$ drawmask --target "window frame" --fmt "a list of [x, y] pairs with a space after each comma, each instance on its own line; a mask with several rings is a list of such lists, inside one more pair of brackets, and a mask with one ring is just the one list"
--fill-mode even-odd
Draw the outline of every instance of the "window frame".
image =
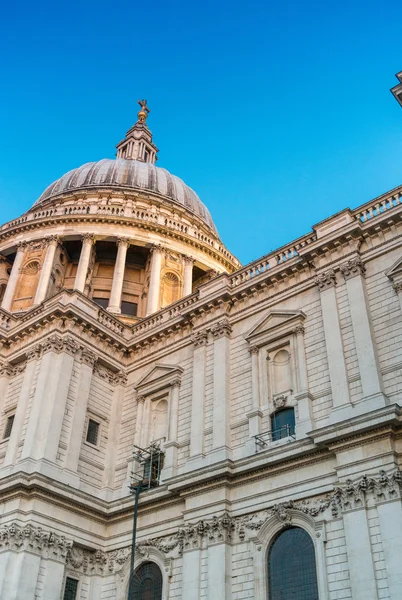
[[[5, 414], [6, 421], [5, 419], [2, 441], [6, 441], [10, 439], [14, 425], [15, 422], [16, 412], [9, 412]], [[6, 435], [7, 431], [7, 429], [10, 419], [12, 419], [12, 421], [10, 431], [8, 436]]]
[[[102, 424], [101, 422], [90, 415], [88, 415], [86, 424], [86, 428], [85, 441], [84, 443], [90, 446], [90, 447], [99, 449], [102, 432], [101, 427], [102, 429]], [[91, 421], [94, 423], [96, 423], [98, 427], [97, 432], [97, 439], [96, 444], [95, 444], [91, 442], [87, 439], [88, 437], [89, 426]]]
[[66, 574], [64, 581], [63, 590], [63, 594], [62, 599], [65, 600], [65, 596], [67, 583], [68, 579], [72, 580], [77, 581], [77, 586], [76, 590], [75, 599], [73, 600], [79, 600], [80, 592], [81, 584], [80, 586], [81, 581], [79, 576], [77, 575], [70, 574]]

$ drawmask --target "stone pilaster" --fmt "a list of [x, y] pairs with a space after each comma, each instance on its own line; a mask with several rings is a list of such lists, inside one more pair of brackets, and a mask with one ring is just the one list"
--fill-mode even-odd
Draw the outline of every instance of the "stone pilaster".
[[360, 258], [356, 256], [339, 267], [345, 279], [351, 316], [363, 394], [364, 405], [361, 410], [373, 410], [385, 406], [389, 401], [384, 393], [380, 365], [378, 359], [372, 322], [369, 312], [369, 308], [365, 283], [365, 268]]
[[[260, 406], [260, 381], [259, 358], [259, 348], [256, 346], [250, 346], [249, 351], [251, 356], [252, 386], [252, 408], [247, 414], [249, 429], [249, 437], [252, 438], [261, 432], [261, 426], [262, 412]], [[252, 439], [250, 448], [253, 452], [255, 449], [254, 439]]]
[[85, 289], [85, 285], [88, 272], [91, 255], [94, 242], [94, 236], [90, 234], [86, 234], [82, 236], [82, 245], [78, 267], [74, 284], [74, 289], [82, 293], [83, 293]]
[[213, 389], [214, 393], [213, 410], [213, 450], [221, 450], [219, 458], [227, 458], [231, 448], [230, 415], [230, 336], [232, 329], [228, 320], [225, 318], [212, 327], [212, 333], [214, 340], [214, 380]]
[[117, 454], [119, 439], [119, 435], [125, 387], [127, 383], [127, 378], [124, 373], [120, 372], [120, 376], [116, 380], [116, 384], [113, 395], [111, 409], [111, 415], [108, 432], [108, 440], [107, 442], [105, 466], [103, 481], [104, 486], [108, 487], [112, 493], [114, 487], [115, 465], [116, 467]]
[[349, 416], [350, 404], [350, 395], [344, 353], [342, 335], [340, 325], [336, 292], [336, 275], [334, 269], [318, 274], [315, 281], [320, 291], [320, 293], [325, 340], [331, 385], [333, 407], [331, 417], [332, 421], [341, 420]]
[[194, 548], [194, 549], [187, 551], [183, 554], [183, 578], [182, 589], [183, 593], [182, 598], [188, 600], [200, 600], [201, 596], [201, 552], [200, 548]]
[[195, 332], [192, 339], [194, 346], [192, 392], [191, 427], [190, 446], [190, 458], [199, 457], [203, 456], [204, 450], [205, 403], [206, 367], [206, 347], [208, 343], [208, 334], [206, 330]]
[[176, 380], [172, 384], [170, 392], [169, 424], [168, 438], [164, 446], [165, 450], [164, 475], [165, 478], [172, 477], [177, 474], [177, 464], [178, 442], [177, 436], [178, 432], [178, 411], [179, 403], [180, 381]]
[[129, 246], [129, 242], [128, 238], [118, 238], [117, 243], [118, 248], [113, 277], [112, 286], [109, 303], [107, 310], [114, 313], [121, 314], [121, 302], [126, 260], [127, 251]]
[[44, 301], [46, 297], [48, 290], [57, 247], [59, 243], [59, 239], [58, 236], [51, 236], [44, 241], [47, 242], [47, 248], [40, 274], [40, 276], [33, 304], [37, 305]]
[[65, 460], [65, 468], [75, 473], [77, 472], [80, 451], [87, 410], [89, 396], [92, 379], [93, 371], [97, 358], [95, 353], [87, 348], [81, 349], [79, 373], [73, 412], [71, 427], [67, 444], [67, 450]]
[[298, 420], [296, 428], [296, 433], [298, 438], [304, 437], [308, 432], [312, 430], [314, 426], [312, 404], [312, 397], [308, 387], [308, 377], [306, 356], [305, 352], [304, 337], [305, 331], [303, 326], [300, 325], [295, 328], [294, 333], [296, 337], [296, 354], [297, 362], [298, 384], [299, 391], [294, 397], [298, 405]]

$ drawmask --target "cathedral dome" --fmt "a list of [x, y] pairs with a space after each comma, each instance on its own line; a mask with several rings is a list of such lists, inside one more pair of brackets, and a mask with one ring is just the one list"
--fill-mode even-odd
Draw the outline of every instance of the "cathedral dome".
[[156, 193], [171, 201], [176, 202], [202, 219], [216, 233], [216, 229], [209, 211], [201, 201], [196, 193], [179, 178], [171, 174], [165, 169], [158, 167], [151, 163], [137, 160], [117, 158], [116, 160], [108, 159], [87, 163], [80, 167], [70, 171], [47, 187], [47, 188], [33, 206], [45, 203], [58, 196], [66, 193], [81, 190], [108, 187]]

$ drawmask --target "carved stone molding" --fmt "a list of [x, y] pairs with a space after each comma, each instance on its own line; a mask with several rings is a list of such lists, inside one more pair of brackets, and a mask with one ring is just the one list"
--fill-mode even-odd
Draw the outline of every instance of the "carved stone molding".
[[314, 280], [320, 291], [323, 291], [327, 289], [336, 285], [336, 274], [333, 268], [326, 271], [317, 275]]
[[273, 404], [276, 410], [277, 409], [282, 408], [285, 406], [286, 406], [288, 398], [287, 395], [283, 394], [276, 396], [273, 400]]
[[187, 264], [192, 265], [195, 263], [195, 259], [187, 255], [183, 254], [182, 253], [181, 258], [184, 264]]
[[26, 551], [57, 560], [64, 561], [67, 556], [69, 550], [72, 546], [72, 541], [67, 540], [65, 537], [50, 531], [46, 532], [40, 527], [36, 527], [29, 525], [21, 526], [16, 523], [4, 526], [0, 530], [0, 550], [8, 550], [16, 552]]
[[122, 371], [114, 372], [106, 367], [99, 365], [97, 362], [94, 366], [94, 371], [100, 378], [105, 380], [112, 385], [125, 385], [127, 382], [127, 378], [126, 374]]
[[402, 293], [402, 281], [398, 281], [400, 282], [394, 282], [392, 286], [394, 290], [397, 294]]
[[254, 345], [248, 348], [250, 354], [253, 355], [258, 355], [259, 353], [259, 347]]
[[27, 361], [33, 360], [37, 360], [42, 356], [43, 350], [41, 345], [37, 343], [37, 345], [30, 349], [26, 351], [26, 357]]
[[355, 257], [340, 266], [340, 270], [343, 275], [345, 279], [347, 279], [356, 275], [364, 275], [366, 270], [363, 263], [359, 257]]
[[232, 331], [232, 327], [227, 319], [223, 319], [211, 327], [211, 331], [214, 338], [214, 339], [218, 339], [224, 336], [229, 337]]
[[191, 338], [195, 348], [206, 346], [208, 343], [208, 334], [207, 330], [201, 330], [203, 331], [198, 331], [192, 335], [192, 338]]
[[86, 365], [93, 368], [97, 360], [97, 357], [95, 353], [89, 349], [85, 347], [81, 349], [81, 362]]
[[165, 247], [160, 244], [152, 244], [149, 249], [149, 251], [151, 255], [157, 252], [163, 253], [165, 251]]
[[93, 245], [95, 238], [94, 234], [86, 233], [82, 235], [81, 236], [81, 240], [83, 243], [86, 242], [91, 242]]
[[294, 328], [293, 332], [294, 334], [304, 336], [305, 332], [305, 329], [303, 325], [298, 325], [298, 326]]
[[54, 334], [42, 342], [41, 345], [43, 353], [49, 352], [49, 351], [57, 353], [65, 352], [69, 354], [74, 356], [79, 350], [79, 346], [71, 336], [61, 337], [55, 334]]
[[343, 512], [365, 507], [367, 498], [370, 497], [376, 502], [384, 502], [397, 498], [401, 498], [402, 480], [402, 472], [398, 470], [388, 474], [382, 469], [377, 477], [371, 477], [364, 475], [358, 480], [354, 482], [350, 479], [347, 480], [345, 485], [337, 488], [332, 496], [331, 507], [333, 516], [338, 516], [340, 512]]
[[119, 571], [126, 562], [131, 553], [131, 548], [128, 547], [108, 552], [99, 549], [92, 551], [75, 546], [71, 546], [68, 551], [66, 561], [66, 565], [72, 569], [88, 575], [102, 575], [115, 573]]
[[130, 239], [126, 237], [118, 237], [116, 243], [118, 247], [122, 246], [129, 247], [130, 245]]
[[26, 362], [21, 363], [16, 365], [13, 365], [7, 362], [2, 362], [4, 363], [0, 363], [0, 377], [12, 377], [24, 371], [24, 370], [26, 366]]

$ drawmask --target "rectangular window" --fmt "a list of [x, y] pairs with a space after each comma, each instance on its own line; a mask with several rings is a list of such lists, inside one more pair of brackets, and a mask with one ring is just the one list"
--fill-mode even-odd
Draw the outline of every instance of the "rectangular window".
[[89, 443], [93, 445], [97, 445], [98, 441], [99, 429], [100, 426], [98, 422], [94, 421], [93, 419], [89, 419], [86, 440]]
[[76, 600], [77, 596], [78, 586], [79, 581], [76, 579], [67, 576], [66, 581], [64, 593], [63, 600]]
[[6, 425], [4, 433], [3, 439], [5, 439], [9, 438], [11, 434], [14, 421], [15, 417], [15, 415], [12, 415], [7, 418], [7, 420]]
[[122, 301], [121, 304], [121, 313], [125, 315], [132, 316], [137, 316], [137, 311], [138, 305], [135, 303], [126, 301]]
[[91, 299], [97, 304], [103, 308], [105, 309], [108, 307], [109, 303], [109, 299], [108, 298], [104, 298], [94, 297]]

